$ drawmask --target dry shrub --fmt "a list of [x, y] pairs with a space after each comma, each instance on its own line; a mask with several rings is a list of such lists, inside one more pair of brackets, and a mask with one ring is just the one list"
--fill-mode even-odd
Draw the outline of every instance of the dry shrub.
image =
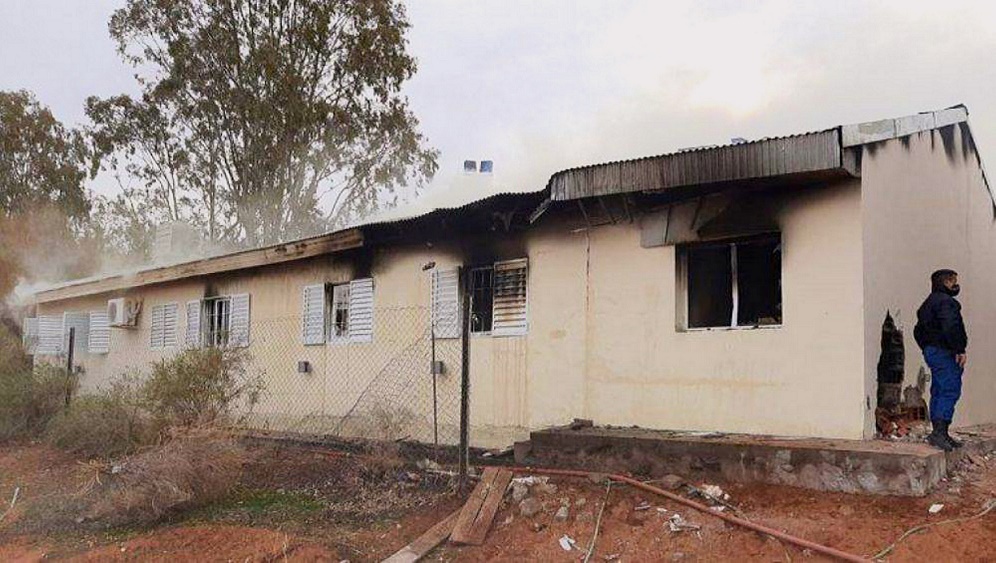
[[386, 441], [376, 441], [369, 444], [363, 460], [362, 469], [367, 476], [378, 479], [392, 476], [402, 469], [405, 463], [404, 459], [401, 453], [401, 446], [398, 442]]
[[33, 437], [41, 434], [51, 418], [64, 407], [67, 390], [67, 381], [63, 369], [48, 365], [32, 366], [31, 358], [22, 353], [20, 337], [4, 323], [0, 321], [0, 441], [23, 437]]
[[245, 349], [229, 349], [208, 348], [185, 351], [173, 358], [153, 364], [151, 375], [143, 385], [142, 396], [146, 407], [161, 428], [180, 426], [184, 427], [241, 422], [258, 400], [265, 386], [263, 377], [250, 371], [251, 359]]
[[92, 487], [88, 495], [92, 500], [86, 515], [88, 519], [113, 526], [153, 523], [172, 513], [212, 502], [228, 494], [240, 479], [247, 456], [246, 449], [230, 436], [216, 431], [196, 430], [179, 436], [162, 446], [122, 459], [101, 477], [99, 485]]
[[116, 383], [110, 388], [99, 393], [79, 396], [70, 404], [69, 408], [60, 413], [48, 424], [46, 438], [49, 443], [76, 455], [88, 458], [109, 458], [135, 452], [139, 447], [156, 442], [156, 432], [142, 408], [134, 385], [125, 379]]

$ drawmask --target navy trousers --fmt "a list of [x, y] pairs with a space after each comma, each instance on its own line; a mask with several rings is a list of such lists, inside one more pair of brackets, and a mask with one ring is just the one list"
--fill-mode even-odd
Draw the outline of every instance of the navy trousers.
[[963, 368], [957, 364], [954, 353], [948, 350], [931, 346], [924, 348], [924, 357], [931, 371], [930, 405], [930, 420], [953, 421], [955, 406], [961, 395]]

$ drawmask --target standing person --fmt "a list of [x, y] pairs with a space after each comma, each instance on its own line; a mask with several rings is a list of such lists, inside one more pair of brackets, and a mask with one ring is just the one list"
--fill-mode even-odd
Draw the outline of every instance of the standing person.
[[931, 276], [931, 292], [917, 311], [917, 323], [913, 334], [931, 371], [931, 393], [929, 409], [933, 432], [926, 438], [928, 443], [946, 452], [963, 445], [950, 436], [948, 429], [952, 421], [956, 404], [961, 394], [962, 378], [967, 359], [966, 353], [967, 335], [961, 313], [961, 305], [955, 298], [960, 292], [957, 272], [947, 269], [935, 271]]

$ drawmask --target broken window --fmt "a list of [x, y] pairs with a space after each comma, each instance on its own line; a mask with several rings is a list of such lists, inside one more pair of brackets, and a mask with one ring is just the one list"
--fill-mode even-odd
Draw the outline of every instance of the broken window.
[[492, 331], [494, 287], [494, 266], [471, 268], [471, 329], [471, 333], [488, 333]]
[[497, 262], [490, 266], [471, 268], [470, 273], [471, 311], [471, 333], [490, 333], [496, 336], [506, 336], [523, 335], [527, 333], [527, 284], [528, 260], [524, 258], [513, 260]]
[[328, 339], [330, 340], [346, 338], [349, 334], [348, 330], [350, 290], [350, 283], [329, 285], [330, 297], [328, 300], [329, 306], [329, 320], [327, 324], [329, 331]]
[[207, 324], [206, 343], [207, 347], [227, 347], [229, 340], [231, 321], [231, 299], [228, 297], [220, 297], [205, 300], [205, 311]]
[[774, 235], [714, 244], [689, 246], [682, 249], [685, 267], [686, 307], [686, 328], [751, 327], [782, 324], [781, 273], [781, 251], [780, 236]]

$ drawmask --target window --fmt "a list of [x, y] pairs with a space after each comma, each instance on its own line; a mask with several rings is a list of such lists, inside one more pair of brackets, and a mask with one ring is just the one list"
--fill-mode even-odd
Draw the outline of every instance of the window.
[[471, 311], [470, 328], [471, 333], [490, 333], [492, 329], [494, 292], [494, 270], [493, 266], [472, 268], [470, 271]]
[[302, 296], [302, 342], [306, 345], [320, 345], [330, 341], [345, 342], [369, 342], [373, 340], [374, 302], [374, 292], [373, 281], [370, 277], [339, 284], [316, 284], [303, 287]]
[[527, 329], [526, 314], [526, 294], [528, 263], [526, 258], [508, 261], [498, 262], [491, 266], [470, 268], [471, 316], [471, 333], [490, 333], [496, 335], [524, 335]]
[[209, 347], [226, 347], [229, 342], [231, 323], [231, 297], [218, 297], [205, 300], [205, 306], [204, 306], [206, 326], [205, 344]]
[[347, 338], [349, 334], [349, 311], [350, 285], [348, 283], [327, 286], [329, 293], [329, 304], [328, 321], [327, 325], [329, 329], [328, 339], [331, 340]]
[[91, 354], [105, 354], [109, 353], [110, 339], [110, 334], [109, 317], [106, 310], [101, 310], [89, 312], [90, 322], [88, 349]]
[[781, 273], [781, 249], [780, 236], [774, 235], [716, 244], [688, 246], [681, 249], [684, 269], [685, 295], [685, 328], [753, 327], [782, 324]]
[[178, 342], [177, 324], [178, 320], [178, 303], [170, 303], [154, 306], [151, 311], [150, 344], [151, 349], [160, 349], [177, 346]]

